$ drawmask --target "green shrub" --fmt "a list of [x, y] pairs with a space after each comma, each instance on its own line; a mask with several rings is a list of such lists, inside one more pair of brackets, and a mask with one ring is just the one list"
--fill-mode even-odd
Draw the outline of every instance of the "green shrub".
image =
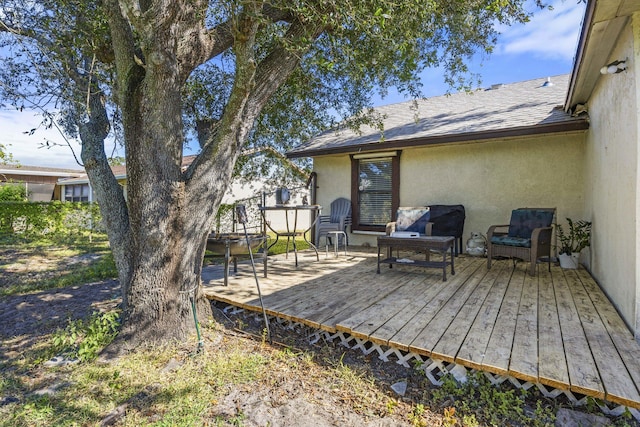
[[25, 202], [28, 200], [27, 195], [28, 197], [27, 191], [25, 185], [19, 184], [7, 183], [0, 185], [0, 202], [12, 201], [15, 202]]
[[98, 205], [91, 203], [61, 202], [60, 201], [31, 203], [30, 202], [0, 202], [0, 234], [8, 235], [15, 234], [26, 236], [52, 236], [61, 237], [99, 231], [102, 232], [101, 218]]
[[90, 318], [86, 320], [78, 319], [80, 320], [70, 321], [65, 330], [58, 330], [53, 337], [53, 351], [57, 354], [64, 354], [72, 358], [76, 358], [81, 361], [90, 361], [95, 359], [102, 348], [111, 343], [118, 333], [120, 326], [120, 313], [116, 310], [103, 313], [94, 312]]

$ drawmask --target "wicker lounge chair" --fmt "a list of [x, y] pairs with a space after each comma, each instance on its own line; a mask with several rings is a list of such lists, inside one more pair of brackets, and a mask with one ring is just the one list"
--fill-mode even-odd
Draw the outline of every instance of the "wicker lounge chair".
[[534, 276], [537, 260], [542, 257], [547, 257], [548, 267], [550, 272], [553, 223], [555, 215], [555, 208], [521, 208], [512, 211], [510, 225], [491, 225], [487, 233], [487, 269], [491, 268], [492, 257], [505, 257], [514, 259], [514, 266], [517, 259], [530, 262], [529, 274]]
[[330, 208], [331, 210], [329, 215], [322, 215], [318, 218], [318, 222], [316, 226], [316, 245], [320, 245], [320, 237], [328, 238], [327, 232], [332, 231], [344, 231], [345, 233], [347, 247], [348, 245], [348, 234], [346, 234], [347, 227], [352, 224], [351, 212], [352, 212], [350, 200], [345, 198], [338, 198], [331, 203]]

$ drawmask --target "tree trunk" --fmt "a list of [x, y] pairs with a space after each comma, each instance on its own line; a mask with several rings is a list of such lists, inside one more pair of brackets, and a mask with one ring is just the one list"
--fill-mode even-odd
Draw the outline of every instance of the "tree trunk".
[[[234, 85], [223, 113], [196, 159], [186, 171], [181, 169], [184, 129], [182, 118], [182, 89], [191, 71], [206, 59], [190, 39], [188, 43], [176, 43], [176, 34], [191, 34], [194, 28], [203, 28], [202, 15], [185, 13], [194, 2], [170, 2], [166, 5], [182, 16], [173, 27], [160, 22], [172, 14], [131, 13], [129, 17], [138, 27], [138, 36], [144, 35], [141, 66], [132, 31], [119, 12], [116, 0], [108, 0], [118, 80], [118, 97], [121, 108], [126, 148], [129, 239], [116, 242], [125, 245], [117, 250], [127, 252], [130, 269], [129, 282], [122, 285], [126, 295], [123, 330], [119, 342], [130, 348], [144, 342], [159, 343], [174, 339], [182, 340], [194, 331], [192, 300], [196, 303], [200, 318], [210, 317], [211, 309], [200, 285], [206, 239], [214, 224], [215, 215], [230, 181], [236, 161], [255, 120], [268, 100], [298, 64], [299, 57], [288, 52], [285, 46], [276, 49], [258, 64], [255, 57], [255, 37], [260, 27], [259, 10], [250, 10], [235, 21], [237, 37], [233, 41], [233, 49], [236, 60]], [[288, 32], [288, 36], [296, 38], [309, 36], [298, 21]], [[312, 39], [320, 34], [320, 28], [313, 28]]]
[[128, 288], [131, 277], [131, 241], [127, 207], [122, 188], [118, 183], [110, 168], [104, 148], [104, 141], [109, 131], [109, 123], [106, 110], [98, 90], [88, 90], [88, 83], [83, 92], [91, 94], [89, 98], [90, 114], [89, 120], [79, 126], [79, 132], [82, 142], [81, 158], [99, 203], [102, 218], [109, 240], [122, 287], [123, 307], [128, 306]]
[[137, 142], [127, 146], [127, 171], [130, 227], [133, 240], [131, 256], [132, 270], [123, 334], [123, 338], [134, 346], [142, 342], [159, 342], [175, 339], [183, 339], [195, 330], [192, 309], [192, 298], [195, 298], [200, 316], [211, 316], [211, 311], [199, 285], [206, 238], [213, 225], [214, 214], [225, 189], [225, 181], [218, 179], [202, 190], [210, 204], [191, 204], [184, 173], [181, 169], [183, 137], [182, 132], [180, 88], [169, 74], [152, 75], [148, 65], [146, 83], [141, 87], [138, 112], [124, 112], [123, 116], [127, 125], [127, 140]]

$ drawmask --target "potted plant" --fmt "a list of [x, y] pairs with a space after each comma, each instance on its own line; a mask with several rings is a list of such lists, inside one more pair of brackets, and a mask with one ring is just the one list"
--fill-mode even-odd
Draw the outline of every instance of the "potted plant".
[[562, 225], [558, 225], [558, 236], [560, 243], [559, 259], [561, 267], [565, 268], [576, 269], [578, 266], [578, 258], [581, 251], [590, 245], [590, 239], [592, 222], [580, 220], [574, 222], [571, 218], [566, 218], [568, 226], [568, 232], [566, 232]]

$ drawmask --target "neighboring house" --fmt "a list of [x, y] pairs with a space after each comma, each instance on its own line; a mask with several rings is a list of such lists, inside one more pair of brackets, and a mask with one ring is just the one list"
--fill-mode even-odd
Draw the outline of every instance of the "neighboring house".
[[[74, 178], [59, 179], [58, 186], [60, 189], [60, 199], [64, 202], [93, 202], [96, 200], [96, 196], [91, 187], [87, 173], [83, 171], [82, 174]], [[117, 181], [123, 188], [123, 189], [126, 198], [127, 196], [127, 171], [125, 166], [111, 166], [111, 170]]]
[[[266, 205], [275, 205], [275, 189], [271, 189], [268, 185], [261, 181], [257, 181], [248, 184], [239, 182], [232, 182], [229, 189], [223, 198], [222, 204], [244, 203], [255, 208], [255, 212], [250, 212], [252, 224], [259, 224], [261, 219], [257, 210], [257, 205], [261, 203], [262, 192], [266, 190]], [[58, 179], [57, 186], [58, 199], [63, 201], [86, 202], [95, 202], [96, 197], [91, 187], [87, 174], [83, 171], [70, 178]], [[286, 230], [286, 222], [283, 213], [269, 212], [266, 218], [275, 230]], [[111, 168], [117, 180], [122, 187], [126, 198], [127, 188], [127, 182], [126, 165], [111, 166]], [[301, 203], [304, 196], [307, 195], [305, 189], [300, 188], [292, 192], [291, 204]], [[231, 224], [231, 218], [222, 221], [221, 231], [230, 231], [235, 226]], [[197, 156], [191, 155], [183, 157], [182, 168], [186, 169]], [[299, 218], [298, 226], [308, 228], [310, 222], [308, 215]], [[302, 180], [296, 185], [303, 186]], [[290, 218], [290, 222], [292, 225], [294, 219]]]
[[[349, 241], [355, 244], [376, 244], [376, 236], [383, 233], [385, 223], [393, 219], [397, 206], [421, 206], [433, 204], [463, 204], [466, 210], [465, 237], [475, 230], [485, 233], [491, 224], [508, 224], [511, 210], [518, 207], [556, 207], [559, 224], [568, 218], [593, 221], [592, 247], [583, 253], [582, 261], [609, 296], [635, 335], [640, 341], [640, 223], [637, 218], [640, 207], [640, 153], [638, 139], [640, 132], [640, 89], [637, 76], [640, 72], [640, 2], [627, 0], [589, 1], [572, 74], [503, 85], [499, 84], [468, 94], [462, 93], [376, 108], [384, 126], [384, 132], [365, 126], [358, 133], [345, 129], [325, 132], [286, 154], [289, 158], [312, 157], [317, 178], [317, 203], [327, 207], [337, 197], [347, 197], [352, 200], [353, 218]], [[601, 67], [621, 60], [626, 61], [626, 71], [614, 74], [601, 74]]]
[[53, 168], [36, 166], [20, 165], [0, 165], [0, 185], [8, 183], [24, 185], [27, 191], [29, 201], [36, 202], [58, 200], [61, 198], [60, 188], [56, 186], [57, 182], [61, 179], [65, 179], [77, 177], [83, 175], [84, 171], [80, 170]]
[[[96, 197], [90, 184], [87, 174], [83, 170], [82, 174], [74, 178], [60, 179], [57, 184], [60, 189], [60, 200], [72, 202], [94, 202]], [[119, 184], [122, 186], [126, 196], [126, 170], [125, 166], [112, 166], [111, 168], [114, 175]]]

